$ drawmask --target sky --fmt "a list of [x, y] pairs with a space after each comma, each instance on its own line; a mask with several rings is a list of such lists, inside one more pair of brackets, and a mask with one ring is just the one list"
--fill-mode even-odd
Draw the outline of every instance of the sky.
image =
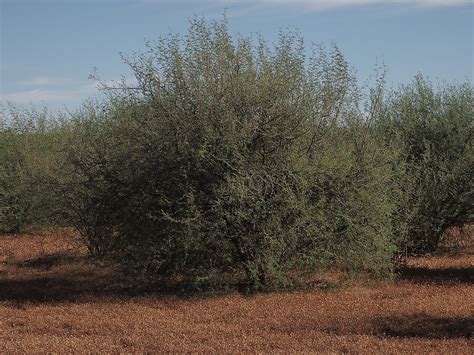
[[144, 41], [156, 39], [161, 35], [169, 33], [186, 33], [190, 17], [197, 16], [219, 21], [226, 10], [231, 33], [246, 35], [260, 33], [270, 41], [274, 41], [280, 28], [299, 29], [307, 43], [337, 44], [356, 71], [360, 82], [370, 79], [376, 64], [385, 64], [388, 70], [387, 82], [394, 87], [410, 81], [419, 72], [434, 81], [472, 81], [474, 65], [473, 56], [474, 4], [472, 0], [166, 0], [0, 0], [0, 103], [9, 101], [19, 106], [24, 105], [45, 106], [52, 110], [64, 109], [75, 110], [85, 98], [99, 96], [95, 81], [88, 78], [95, 68], [103, 80], [118, 80], [122, 76], [129, 78], [131, 73], [118, 54], [144, 50]]

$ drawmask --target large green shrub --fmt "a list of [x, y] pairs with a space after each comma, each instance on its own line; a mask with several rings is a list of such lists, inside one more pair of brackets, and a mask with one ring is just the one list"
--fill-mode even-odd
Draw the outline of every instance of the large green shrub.
[[473, 97], [472, 87], [469, 83], [440, 86], [437, 90], [419, 74], [411, 85], [405, 86], [393, 93], [389, 100], [380, 126], [390, 149], [396, 149], [399, 153], [398, 158], [394, 160], [395, 182], [393, 186], [395, 201], [398, 207], [394, 213], [394, 223], [399, 250], [408, 253], [426, 253], [435, 250], [442, 234], [450, 226], [461, 225], [472, 219], [474, 211], [474, 159], [473, 140], [474, 136]]
[[391, 205], [385, 185], [391, 174], [382, 143], [369, 133], [371, 129], [359, 107], [360, 92], [344, 58], [335, 46], [331, 50], [315, 49], [311, 58], [307, 58], [303, 42], [297, 34], [283, 32], [272, 50], [263, 39], [231, 38], [226, 21], [209, 25], [195, 18], [186, 37], [173, 36], [148, 44], [148, 52], [126, 59], [138, 81], [137, 87], [105, 88], [109, 98], [106, 104], [87, 106], [77, 115], [70, 144], [71, 179], [62, 189], [70, 202], [70, 217], [96, 255], [110, 257], [119, 262], [130, 272], [147, 276], [205, 278], [217, 273], [244, 274], [248, 283], [256, 287], [271, 287], [287, 283], [288, 270], [314, 269], [335, 262], [347, 268], [385, 273], [389, 270], [392, 251], [391, 230]]

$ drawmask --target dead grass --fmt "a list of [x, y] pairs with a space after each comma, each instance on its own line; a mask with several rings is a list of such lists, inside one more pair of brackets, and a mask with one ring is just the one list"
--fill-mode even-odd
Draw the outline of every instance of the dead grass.
[[84, 256], [84, 251], [76, 248], [77, 236], [70, 233], [65, 236], [59, 234], [12, 236], [0, 237], [0, 352], [56, 352], [163, 352], [167, 351], [234, 352], [297, 352], [472, 353], [473, 307], [473, 264], [472, 243], [464, 247], [463, 252], [411, 259], [400, 272], [397, 282], [377, 282], [370, 286], [354, 283], [332, 291], [318, 290], [288, 293], [279, 293], [251, 296], [235, 293], [217, 297], [197, 298], [183, 298], [159, 295], [133, 295], [133, 290], [125, 288], [111, 278], [111, 270], [97, 267]]

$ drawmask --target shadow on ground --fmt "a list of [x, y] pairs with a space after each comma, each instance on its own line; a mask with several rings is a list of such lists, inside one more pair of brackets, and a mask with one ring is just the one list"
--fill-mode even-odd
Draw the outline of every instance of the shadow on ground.
[[471, 339], [474, 325], [474, 316], [463, 316], [441, 317], [420, 313], [411, 314], [396, 316], [392, 315], [372, 318], [359, 317], [357, 322], [349, 320], [333, 319], [327, 319], [323, 322], [316, 322], [312, 320], [307, 321], [299, 319], [271, 328], [275, 331], [279, 331], [283, 333], [296, 332], [321, 331], [328, 334], [340, 336], [355, 335], [361, 335], [376, 336], [384, 338], [388, 337], [407, 338], [436, 339], [447, 339], [464, 338]]
[[[0, 302], [5, 302], [15, 308], [20, 307], [26, 303], [57, 303], [72, 302], [79, 303], [88, 302], [92, 299], [102, 298], [106, 299], [115, 298], [125, 299], [134, 297], [149, 296], [169, 296], [183, 298], [204, 298], [212, 296], [219, 296], [237, 292], [246, 296], [253, 296], [256, 292], [238, 276], [226, 275], [217, 275], [213, 278], [197, 281], [192, 278], [187, 279], [183, 277], [175, 279], [148, 279], [144, 282], [139, 282], [131, 277], [126, 277], [116, 268], [104, 266], [100, 266], [86, 256], [63, 253], [55, 253], [26, 260], [4, 263], [8, 267], [0, 271]], [[338, 288], [338, 283], [321, 279], [314, 279], [308, 288], [329, 291]], [[235, 278], [229, 283], [229, 277]], [[289, 289], [281, 289], [283, 293]], [[306, 286], [300, 289], [307, 290]]]
[[[193, 297], [206, 297], [210, 295], [221, 295], [231, 292], [239, 291], [243, 294], [250, 294], [244, 285], [236, 282], [234, 286], [224, 290], [216, 283], [205, 284], [181, 283], [176, 282], [147, 284], [146, 287], [138, 286], [136, 282], [121, 278], [116, 271], [91, 264], [86, 257], [67, 254], [53, 254], [6, 265], [13, 270], [0, 270], [0, 301], [8, 302], [15, 306], [27, 303], [87, 302], [90, 298], [124, 298], [154, 294], [159, 295]], [[446, 268], [431, 268], [407, 266], [399, 270], [399, 280], [412, 282], [433, 284], [472, 283], [474, 278], [474, 267]], [[323, 280], [310, 287], [311, 289], [328, 290], [334, 289], [338, 285], [329, 283]], [[388, 327], [391, 323], [387, 319], [386, 326], [381, 326], [387, 334], [397, 334], [397, 329]], [[396, 319], [392, 319], [392, 324], [398, 324]], [[401, 332], [410, 333], [405, 327]], [[430, 321], [422, 319], [418, 322]], [[434, 319], [431, 323], [437, 324]], [[438, 328], [442, 329], [441, 322]]]
[[439, 317], [423, 314], [412, 314], [414, 315], [396, 316], [385, 317], [376, 319], [373, 324], [377, 334], [382, 336], [401, 337], [414, 337], [431, 339], [472, 338], [474, 323], [474, 317]]
[[52, 254], [33, 259], [31, 259], [24, 261], [16, 263], [15, 265], [22, 268], [33, 268], [49, 270], [53, 267], [58, 266], [65, 264], [68, 264], [80, 261], [86, 259], [82, 256], [74, 256], [59, 254]]
[[0, 301], [6, 301], [16, 305], [24, 303], [34, 303], [77, 302], [91, 297], [111, 297], [132, 295], [133, 293], [130, 289], [117, 287], [108, 286], [105, 282], [94, 281], [95, 275], [89, 275], [93, 277], [90, 277], [85, 273], [72, 277], [65, 275], [49, 276], [0, 280]]
[[405, 280], [413, 282], [438, 284], [439, 283], [474, 283], [474, 267], [468, 267], [454, 268], [450, 267], [446, 268], [437, 268], [415, 267], [404, 267], [398, 270], [398, 280]]

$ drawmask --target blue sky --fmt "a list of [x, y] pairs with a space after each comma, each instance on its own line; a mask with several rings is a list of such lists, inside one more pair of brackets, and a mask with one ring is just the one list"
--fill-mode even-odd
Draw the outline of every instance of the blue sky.
[[388, 81], [395, 86], [409, 81], [418, 71], [434, 80], [460, 81], [473, 79], [473, 41], [474, 13], [472, 0], [228, 0], [0, 0], [1, 51], [0, 102], [8, 100], [20, 105], [31, 103], [37, 106], [45, 105], [53, 110], [64, 107], [74, 109], [85, 98], [97, 95], [95, 83], [87, 78], [95, 66], [102, 79], [111, 80], [130, 76], [130, 72], [120, 59], [119, 52], [129, 53], [143, 49], [145, 39], [155, 39], [161, 34], [186, 31], [189, 18], [195, 15], [218, 20], [226, 8], [232, 33], [245, 35], [260, 32], [270, 41], [274, 40], [280, 27], [298, 28], [308, 42], [329, 44], [334, 41], [342, 50], [362, 81], [370, 76], [376, 63], [385, 63], [389, 70]]

